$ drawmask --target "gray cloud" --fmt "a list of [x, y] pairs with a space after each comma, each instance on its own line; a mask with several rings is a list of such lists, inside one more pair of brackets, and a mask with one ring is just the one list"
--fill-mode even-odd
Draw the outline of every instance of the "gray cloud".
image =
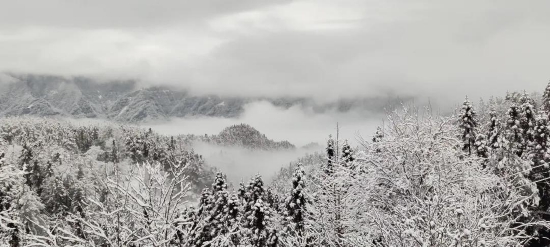
[[3, 4], [3, 8], [0, 9], [0, 26], [16, 29], [23, 27], [46, 27], [80, 29], [141, 29], [154, 27], [162, 28], [180, 24], [186, 24], [193, 25], [201, 22], [206, 19], [225, 14], [236, 13], [248, 10], [287, 2], [287, 0], [277, 0], [273, 1], [259, 0], [226, 1], [222, 0], [204, 1], [183, 1], [171, 0], [159, 2], [142, 0], [130, 0], [110, 1], [106, 0], [84, 1], [48, 0], [29, 3], [25, 1], [12, 1]]
[[21, 72], [125, 78], [135, 78], [146, 84], [170, 84], [188, 88], [197, 93], [255, 96], [302, 96], [331, 101], [341, 97], [370, 97], [391, 94], [425, 98], [444, 106], [456, 105], [466, 95], [474, 98], [503, 94], [508, 90], [541, 91], [547, 82], [550, 52], [550, 16], [546, 13], [550, 6], [550, 2], [536, 0], [528, 3], [516, 1], [403, 1], [345, 0], [341, 1], [304, 0], [300, 1], [178, 1], [158, 3], [143, 1], [93, 1], [89, 2], [39, 1], [30, 6], [20, 0], [4, 4], [0, 14], [0, 70]]

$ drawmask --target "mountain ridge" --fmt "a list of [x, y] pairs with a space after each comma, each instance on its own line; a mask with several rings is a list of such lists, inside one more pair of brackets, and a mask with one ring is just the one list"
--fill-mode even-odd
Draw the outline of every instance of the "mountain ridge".
[[336, 102], [320, 104], [309, 98], [283, 97], [276, 98], [244, 97], [228, 97], [212, 95], [199, 96], [191, 95], [188, 91], [176, 89], [166, 86], [139, 87], [136, 81], [128, 80], [100, 82], [84, 77], [73, 77], [69, 78], [49, 75], [17, 75], [9, 74], [6, 80], [6, 76], [0, 77], [0, 116], [20, 116], [24, 115], [45, 116], [60, 116], [78, 118], [95, 118], [127, 123], [137, 123], [155, 120], [163, 120], [175, 117], [202, 116], [229, 118], [239, 117], [244, 111], [246, 104], [259, 101], [267, 101], [275, 106], [286, 109], [296, 106], [309, 107], [316, 112], [324, 112], [332, 110], [343, 112], [354, 110], [368, 112], [383, 112], [385, 108], [390, 108], [400, 102], [414, 100], [409, 96], [403, 100], [398, 98], [382, 97], [355, 99], [342, 99]]

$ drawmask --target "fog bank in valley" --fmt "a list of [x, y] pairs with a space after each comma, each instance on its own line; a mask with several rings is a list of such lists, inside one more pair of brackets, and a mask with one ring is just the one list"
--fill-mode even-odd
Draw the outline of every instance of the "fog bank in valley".
[[[384, 116], [377, 114], [363, 114], [353, 111], [343, 113], [339, 112], [315, 113], [310, 109], [297, 106], [286, 109], [276, 107], [267, 102], [256, 102], [247, 105], [241, 117], [233, 119], [229, 118], [199, 117], [173, 119], [169, 121], [144, 125], [162, 134], [170, 135], [185, 134], [208, 135], [217, 134], [226, 127], [236, 124], [245, 123], [251, 125], [269, 138], [278, 141], [287, 140], [297, 146], [296, 150], [267, 151], [212, 145], [200, 142], [194, 143], [194, 149], [203, 156], [208, 164], [216, 167], [226, 174], [233, 185], [237, 185], [242, 179], [246, 180], [258, 173], [268, 179], [275, 174], [278, 170], [308, 153], [318, 151], [323, 152], [326, 141], [331, 133], [335, 137], [337, 122], [340, 130], [339, 135], [341, 139], [348, 139], [352, 145], [359, 145], [358, 136], [369, 139], [375, 131], [377, 126], [382, 126]], [[315, 148], [306, 149], [301, 147], [313, 142], [320, 144]]]
[[236, 124], [245, 123], [250, 125], [258, 130], [269, 138], [278, 141], [286, 140], [299, 147], [314, 142], [321, 144], [325, 142], [329, 134], [336, 135], [336, 127], [338, 122], [340, 130], [340, 138], [347, 139], [354, 145], [359, 144], [355, 141], [359, 135], [369, 139], [375, 131], [377, 126], [382, 126], [385, 116], [378, 113], [367, 114], [357, 112], [352, 110], [344, 113], [335, 111], [323, 113], [315, 113], [312, 109], [299, 106], [295, 106], [288, 109], [279, 108], [274, 106], [269, 102], [261, 101], [246, 105], [244, 113], [238, 118], [193, 117], [172, 119], [171, 121], [146, 124], [144, 126], [149, 127], [162, 134], [170, 135], [185, 134], [194, 134], [198, 135], [211, 134], [217, 134], [226, 127]]

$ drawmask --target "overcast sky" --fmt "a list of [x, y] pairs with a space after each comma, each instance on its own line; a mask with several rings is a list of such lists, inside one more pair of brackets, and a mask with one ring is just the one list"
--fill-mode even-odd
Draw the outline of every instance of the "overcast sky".
[[437, 102], [452, 101], [454, 105], [467, 94], [471, 97], [501, 95], [508, 90], [542, 91], [550, 77], [550, 1], [492, 1], [464, 0], [460, 1], [428, 0], [413, 1], [403, 0], [312, 0], [286, 1], [272, 0], [144, 1], [140, 0], [94, 1], [3, 1], [0, 10], [0, 70], [15, 72], [95, 76], [106, 78], [135, 78], [146, 84], [171, 84], [189, 88], [197, 93], [256, 96], [302, 96], [330, 100], [341, 97], [364, 97], [389, 94], [420, 96]]

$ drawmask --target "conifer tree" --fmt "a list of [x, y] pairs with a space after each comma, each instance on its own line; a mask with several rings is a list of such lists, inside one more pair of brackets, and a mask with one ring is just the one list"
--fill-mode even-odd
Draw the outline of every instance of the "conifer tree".
[[243, 182], [241, 182], [238, 191], [238, 195], [237, 193], [238, 199], [242, 202], [240, 203], [246, 204], [247, 202], [247, 197], [246, 188]]
[[26, 144], [24, 144], [22, 149], [21, 154], [19, 158], [19, 164], [20, 168], [23, 168], [30, 165], [33, 159], [33, 153], [30, 147]]
[[273, 243], [269, 244], [271, 238], [274, 233], [268, 228], [270, 213], [270, 209], [266, 203], [260, 198], [252, 204], [250, 209], [246, 213], [244, 218], [245, 220], [245, 226], [248, 230], [249, 241], [252, 246], [258, 247], [271, 246], [275, 246]]
[[213, 238], [218, 236], [227, 234], [232, 226], [228, 225], [229, 214], [228, 216], [229, 210], [229, 193], [225, 190], [221, 190], [215, 192], [214, 196], [213, 207], [209, 217], [208, 218], [208, 222], [206, 222], [211, 228], [210, 232]]
[[[239, 199], [237, 195], [233, 194], [230, 198], [228, 203], [227, 222], [231, 231], [238, 232], [240, 231], [239, 226], [240, 228], [240, 212], [241, 204]], [[236, 246], [241, 240], [241, 235], [239, 234], [233, 234], [230, 239], [232, 243]]]
[[111, 160], [111, 161], [116, 164], [119, 163], [118, 150], [118, 148], [114, 139], [112, 142]]
[[290, 194], [285, 201], [285, 212], [286, 220], [291, 229], [287, 230], [293, 230], [300, 236], [302, 236], [304, 230], [306, 213], [306, 205], [307, 201], [306, 196], [304, 190], [306, 185], [305, 182], [305, 173], [303, 169], [301, 164], [298, 164], [293, 175], [292, 182], [292, 189]]
[[521, 103], [522, 103], [521, 108], [521, 112], [520, 125], [522, 129], [522, 134], [524, 140], [522, 150], [526, 150], [531, 143], [533, 142], [534, 138], [534, 128], [536, 124], [535, 113], [536, 115], [535, 108], [532, 103], [532, 98], [531, 100], [525, 92], [520, 99]]
[[550, 134], [550, 130], [547, 124], [547, 120], [543, 118], [538, 118], [534, 130], [534, 145], [530, 155], [532, 159], [534, 166], [542, 165], [545, 170], [548, 169], [548, 162], [550, 157], [548, 153], [548, 139]]
[[266, 191], [263, 186], [265, 186], [259, 174], [253, 179], [252, 179], [247, 187], [247, 192], [246, 196], [247, 200], [247, 204], [244, 206], [243, 219], [244, 220], [243, 225], [247, 230], [249, 242], [253, 246], [261, 247], [268, 246], [276, 246], [277, 242], [277, 233], [269, 227], [270, 222], [270, 218], [272, 215], [272, 210], [267, 203], [264, 202]]
[[174, 151], [175, 149], [175, 145], [176, 147], [175, 143], [176, 143], [173, 136], [171, 136], [170, 141], [168, 145], [168, 150]]
[[209, 189], [205, 188], [202, 192], [194, 222], [189, 233], [189, 246], [202, 246], [206, 242], [212, 240], [213, 237], [211, 233], [212, 229], [212, 225], [210, 225], [211, 213], [214, 207], [214, 197]]
[[350, 162], [354, 161], [353, 152], [353, 150], [350, 145], [349, 145], [347, 140], [345, 140], [342, 149], [342, 159], [344, 162], [344, 164], [348, 164]]
[[477, 135], [475, 144], [474, 144], [476, 152], [477, 155], [482, 158], [488, 158], [489, 156], [489, 149], [487, 145], [487, 141], [485, 135], [481, 134]]
[[475, 129], [478, 125], [477, 123], [476, 114], [470, 101], [466, 98], [463, 104], [461, 111], [459, 122], [459, 126], [462, 130], [462, 134], [463, 148], [464, 151], [471, 155], [474, 149], [474, 145], [476, 138], [476, 134]]
[[214, 182], [213, 186], [212, 184], [212, 189], [214, 193], [215, 193], [226, 190], [227, 189], [227, 185], [226, 180], [224, 176], [221, 172], [218, 172], [216, 175]]
[[543, 114], [542, 115], [547, 118], [549, 118], [548, 117], [550, 113], [550, 82], [549, 82], [546, 87], [542, 97], [542, 101], [541, 110]]
[[327, 165], [325, 169], [325, 171], [327, 174], [331, 174], [332, 173], [334, 169], [333, 166], [333, 162], [335, 161], [334, 156], [335, 158], [335, 145], [334, 140], [333, 140], [331, 135], [329, 135], [329, 139], [327, 142], [327, 146], [326, 150], [327, 154]]
[[[547, 212], [550, 207], [550, 181], [548, 181], [550, 174], [549, 166], [550, 156], [548, 152], [548, 138], [550, 134], [550, 130], [548, 126], [546, 116], [542, 116], [537, 119], [534, 129], [534, 133], [533, 137], [534, 139], [532, 147], [529, 150], [529, 157], [532, 163], [531, 164], [532, 168], [529, 177], [532, 181], [536, 183], [540, 200], [538, 204], [531, 210], [536, 214], [540, 212]], [[550, 235], [550, 231], [547, 229], [536, 229], [538, 235], [540, 235], [540, 239], [547, 239]], [[545, 220], [550, 220], [550, 216], [544, 213], [537, 216]], [[534, 246], [544, 245], [548, 245], [546, 244], [537, 243], [540, 244]], [[538, 240], [544, 242], [548, 240]], [[527, 246], [533, 246], [532, 244]]]
[[495, 149], [500, 147], [499, 136], [500, 138], [501, 127], [500, 122], [497, 116], [497, 112], [492, 108], [489, 114], [490, 118], [489, 130], [488, 135], [488, 144], [491, 149]]
[[521, 117], [520, 110], [514, 103], [507, 112], [508, 118], [506, 122], [507, 123], [506, 130], [506, 135], [505, 137], [508, 144], [506, 148], [520, 157], [522, 156], [524, 148], [524, 141], [522, 131], [520, 124], [520, 119]]
[[278, 195], [275, 192], [274, 193], [272, 188], [268, 187], [266, 190], [265, 201], [271, 208], [278, 212], [280, 209], [279, 203], [279, 199]]
[[257, 175], [250, 181], [248, 186], [247, 187], [247, 197], [249, 201], [254, 202], [260, 199], [264, 198], [265, 193], [264, 184], [264, 183], [260, 175]]
[[34, 157], [32, 149], [26, 144], [24, 144], [19, 159], [19, 167], [27, 173], [24, 176], [26, 181], [25, 182], [26, 185], [32, 188], [34, 183], [33, 178], [33, 168], [38, 168], [38, 166], [34, 161]]
[[382, 129], [379, 127], [377, 127], [377, 132], [376, 130], [374, 137], [373, 135], [372, 141], [375, 143], [380, 142], [384, 136]]
[[549, 169], [550, 155], [548, 152], [548, 138], [550, 134], [550, 129], [547, 124], [547, 120], [544, 118], [538, 118], [534, 130], [534, 143], [533, 147], [530, 152], [530, 156], [532, 163], [533, 168], [531, 172], [531, 179], [534, 181], [542, 181], [537, 183], [537, 185], [539, 188], [539, 192], [541, 199], [541, 204], [549, 205], [550, 201], [550, 190], [549, 182], [543, 179], [549, 178]]

